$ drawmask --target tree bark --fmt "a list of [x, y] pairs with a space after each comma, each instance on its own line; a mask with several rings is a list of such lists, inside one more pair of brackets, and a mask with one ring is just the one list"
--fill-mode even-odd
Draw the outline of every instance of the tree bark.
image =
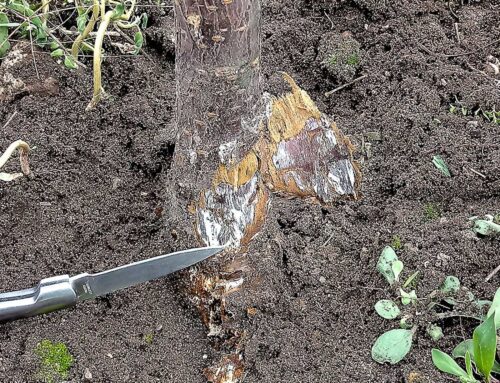
[[187, 200], [196, 201], [201, 190], [209, 188], [214, 174], [220, 164], [236, 163], [244, 157], [256, 140], [257, 135], [250, 125], [253, 118], [253, 109], [261, 95], [260, 84], [260, 5], [258, 0], [175, 0], [177, 41], [176, 50], [177, 106], [177, 119], [178, 135], [173, 168], [183, 169], [183, 181], [180, 188], [184, 189], [183, 197]]
[[191, 272], [191, 293], [215, 344], [226, 353], [218, 365], [206, 372], [210, 381], [220, 383], [237, 383], [243, 373], [244, 331], [229, 319], [225, 302], [233, 291], [240, 289], [245, 281], [245, 248], [264, 225], [272, 195], [277, 194], [300, 198], [327, 205], [340, 198], [359, 198], [360, 174], [352, 155], [352, 146], [329, 117], [321, 113], [305, 91], [299, 88], [290, 76], [283, 74], [291, 87], [291, 92], [279, 98], [260, 93], [260, 0], [174, 0], [176, 17], [177, 140], [170, 177], [170, 215], [168, 224], [175, 237], [182, 236], [183, 242], [223, 245], [228, 249], [224, 255], [204, 264], [203, 269], [193, 268]]

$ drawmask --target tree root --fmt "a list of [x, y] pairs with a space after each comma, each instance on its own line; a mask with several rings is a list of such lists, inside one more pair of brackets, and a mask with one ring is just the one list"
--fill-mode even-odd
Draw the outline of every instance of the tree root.
[[16, 149], [19, 149], [20, 155], [20, 162], [22, 173], [0, 173], [0, 180], [8, 182], [16, 179], [25, 175], [27, 176], [31, 174], [28, 159], [28, 155], [30, 148], [28, 144], [22, 140], [18, 140], [9, 145], [6, 151], [0, 157], [0, 168], [2, 168], [8, 160], [13, 154]]

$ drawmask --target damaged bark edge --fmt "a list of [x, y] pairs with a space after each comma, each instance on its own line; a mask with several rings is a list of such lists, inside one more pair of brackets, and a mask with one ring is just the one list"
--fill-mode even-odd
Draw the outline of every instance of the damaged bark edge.
[[[221, 163], [213, 178], [212, 187], [201, 191], [199, 198], [192, 209], [199, 239], [207, 245], [223, 245], [232, 249], [233, 253], [243, 253], [250, 242], [264, 224], [272, 194], [277, 193], [300, 198], [324, 205], [330, 205], [339, 198], [358, 199], [360, 195], [361, 175], [357, 164], [353, 158], [353, 146], [330, 119], [319, 111], [307, 93], [298, 87], [286, 73], [285, 77], [293, 91], [275, 100], [265, 96], [269, 100], [266, 106], [267, 114], [257, 122], [259, 126], [259, 138], [254, 146], [240, 162], [230, 166]], [[202, 317], [210, 330], [209, 335], [218, 337], [233, 345], [232, 353], [224, 357], [218, 365], [208, 370], [207, 376], [212, 383], [237, 383], [243, 370], [244, 335], [226, 320], [226, 299], [244, 284], [244, 274], [238, 274], [237, 279], [227, 277], [221, 269], [197, 275], [197, 287], [194, 291]]]
[[209, 245], [226, 245], [229, 249], [223, 255], [190, 270], [192, 300], [196, 304], [214, 346], [225, 355], [216, 365], [205, 372], [208, 380], [215, 383], [235, 383], [241, 381], [244, 369], [245, 333], [232, 318], [226, 303], [232, 293], [243, 287], [247, 273], [245, 251], [264, 224], [273, 194], [283, 194], [327, 205], [339, 198], [359, 198], [360, 173], [352, 157], [352, 146], [326, 115], [321, 114], [305, 91], [301, 90], [289, 76], [285, 75], [292, 88], [292, 92], [280, 98], [263, 95], [260, 89], [260, 0], [174, 0], [177, 40], [176, 48], [177, 138], [173, 162], [169, 177], [171, 188], [168, 194], [171, 214], [168, 222], [173, 236], [186, 235], [186, 242], [196, 240]]
[[196, 231], [202, 241], [209, 246], [217, 246], [221, 245], [232, 248], [245, 247], [258, 232], [264, 223], [271, 193], [278, 193], [293, 197], [300, 197], [316, 203], [327, 205], [340, 198], [358, 199], [361, 176], [357, 163], [353, 160], [353, 147], [348, 138], [343, 135], [329, 117], [321, 113], [305, 91], [298, 87], [289, 75], [284, 74], [285, 80], [289, 82], [292, 92], [276, 99], [269, 98], [266, 109], [268, 113], [257, 122], [259, 129], [259, 139], [242, 160], [231, 166], [220, 164], [210, 188], [201, 191], [198, 201], [192, 209], [192, 213], [196, 216]]

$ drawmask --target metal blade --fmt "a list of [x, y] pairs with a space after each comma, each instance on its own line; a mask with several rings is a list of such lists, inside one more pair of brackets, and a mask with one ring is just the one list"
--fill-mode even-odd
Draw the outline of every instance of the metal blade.
[[225, 247], [206, 247], [177, 252], [156, 257], [133, 263], [95, 274], [82, 274], [75, 276], [70, 279], [71, 284], [79, 300], [85, 300], [90, 299], [161, 277], [193, 265], [222, 251]]

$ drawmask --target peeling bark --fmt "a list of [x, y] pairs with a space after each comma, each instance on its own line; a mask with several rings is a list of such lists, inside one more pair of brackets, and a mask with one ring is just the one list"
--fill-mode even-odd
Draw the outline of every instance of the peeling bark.
[[226, 302], [234, 291], [244, 287], [246, 271], [245, 252], [247, 246], [264, 225], [272, 196], [278, 194], [301, 198], [327, 205], [340, 198], [359, 198], [360, 174], [352, 155], [353, 147], [327, 116], [321, 113], [305, 91], [299, 88], [291, 78], [284, 74], [293, 91], [281, 97], [274, 98], [260, 91], [260, 5], [258, 0], [175, 0], [177, 36], [176, 56], [177, 96], [177, 143], [170, 177], [171, 191], [171, 216], [169, 224], [173, 231], [206, 245], [224, 245], [228, 249], [225, 254], [190, 271], [192, 300], [196, 305], [214, 343], [225, 354], [218, 364], [205, 372], [209, 381], [217, 383], [241, 382], [244, 366], [245, 333], [232, 321], [232, 315], [226, 311]]

